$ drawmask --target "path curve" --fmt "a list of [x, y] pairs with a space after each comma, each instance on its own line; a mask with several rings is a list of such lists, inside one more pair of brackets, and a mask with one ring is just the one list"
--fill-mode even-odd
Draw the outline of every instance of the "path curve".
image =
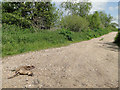
[[[112, 43], [114, 40], [115, 35], [116, 37], [117, 32], [112, 32], [108, 34], [100, 37], [99, 38], [95, 38], [88, 41], [84, 41], [77, 43], [72, 44], [68, 46], [58, 48], [54, 48], [43, 50], [32, 52], [22, 54], [8, 57], [2, 59], [3, 70], [2, 79], [2, 87], [5, 88], [23, 88], [25, 87], [30, 88], [34, 88], [38, 87], [47, 88], [51, 87], [52, 88], [102, 88], [106, 87], [111, 88], [118, 87], [118, 47]], [[9, 80], [6, 78], [14, 74], [9, 70], [22, 65], [33, 65], [37, 68], [33, 69], [34, 75], [33, 77], [27, 76], [19, 76]]]

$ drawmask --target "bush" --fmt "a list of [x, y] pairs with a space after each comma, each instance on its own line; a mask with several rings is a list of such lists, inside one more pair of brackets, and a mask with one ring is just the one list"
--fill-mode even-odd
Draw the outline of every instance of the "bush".
[[102, 25], [98, 11], [95, 11], [91, 18], [89, 19], [91, 19], [90, 22], [90, 28], [93, 29], [98, 29], [104, 26]]
[[89, 40], [93, 38], [95, 38], [108, 33], [109, 31], [110, 33], [110, 30], [104, 29], [100, 29], [90, 30], [90, 29], [80, 32], [73, 32], [69, 30], [63, 29], [53, 31], [47, 30], [41, 30], [37, 29], [37, 32], [33, 32], [32, 29], [33, 28], [27, 29], [26, 28], [24, 29], [14, 25], [10, 25], [4, 24], [2, 26], [2, 56], [5, 56], [17, 54], [25, 52], [38, 50], [43, 49], [54, 47], [63, 46], [63, 45], [67, 45], [74, 42], [79, 42], [85, 40]]
[[72, 34], [74, 33], [69, 30], [63, 29], [58, 33], [64, 35], [66, 39], [67, 38], [69, 41], [73, 41], [72, 35], [74, 35]]
[[24, 18], [17, 15], [16, 15], [9, 13], [2, 13], [2, 23], [5, 23], [11, 25], [13, 24], [18, 25], [22, 27], [27, 28], [31, 27], [31, 22], [28, 20]]
[[114, 44], [115, 42], [120, 48], [120, 31], [119, 31], [116, 37], [115, 38]]
[[87, 30], [89, 25], [89, 23], [85, 18], [78, 16], [74, 15], [72, 16], [71, 15], [63, 17], [60, 23], [62, 28], [65, 28], [75, 32], [79, 32], [83, 30]]
[[107, 29], [114, 31], [118, 31], [118, 29], [117, 28], [112, 26], [108, 26]]

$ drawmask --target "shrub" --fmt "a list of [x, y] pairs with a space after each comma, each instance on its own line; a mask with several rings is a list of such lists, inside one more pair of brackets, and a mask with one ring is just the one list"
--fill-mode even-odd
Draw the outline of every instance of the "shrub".
[[17, 15], [16, 15], [9, 13], [2, 13], [2, 23], [5, 23], [11, 25], [13, 24], [18, 25], [25, 28], [29, 28], [31, 26], [31, 22], [28, 20], [24, 18]]
[[115, 38], [114, 44], [115, 42], [120, 48], [120, 31], [119, 31], [116, 37]]
[[28, 29], [25, 28], [25, 29], [19, 27], [15, 25], [11, 25], [3, 24], [2, 27], [2, 56], [5, 56], [17, 54], [25, 52], [38, 50], [43, 49], [54, 47], [63, 46], [63, 45], [67, 45], [73, 42], [77, 42], [85, 40], [88, 40], [93, 38], [98, 37], [102, 35], [106, 34], [111, 31], [110, 30], [104, 29], [100, 29], [90, 30], [90, 29], [82, 31], [83, 32], [73, 32], [69, 30], [64, 29], [52, 31], [48, 30], [37, 30], [39, 29], [35, 30], [38, 32], [34, 32], [33, 33], [32, 28]]
[[93, 29], [98, 29], [102, 27], [103, 27], [100, 19], [98, 11], [95, 11], [91, 18], [90, 23], [90, 28]]
[[59, 33], [60, 34], [64, 35], [69, 41], [73, 41], [72, 34], [73, 36], [73, 32], [72, 32], [69, 30], [62, 29]]
[[83, 30], [87, 30], [89, 25], [88, 21], [84, 18], [76, 15], [71, 15], [73, 16], [70, 15], [68, 16], [63, 17], [60, 23], [62, 28], [65, 28], [75, 32], [79, 32]]
[[108, 26], [107, 29], [114, 31], [118, 31], [118, 29], [117, 28], [112, 26]]

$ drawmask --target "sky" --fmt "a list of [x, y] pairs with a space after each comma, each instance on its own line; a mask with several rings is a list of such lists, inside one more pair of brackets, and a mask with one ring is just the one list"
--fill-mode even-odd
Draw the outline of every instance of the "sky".
[[91, 12], [92, 13], [97, 10], [98, 11], [103, 11], [108, 14], [109, 14], [114, 17], [114, 21], [112, 21], [118, 23], [118, 2], [94, 2], [92, 3], [93, 5]]
[[[113, 15], [114, 20], [112, 21], [118, 23], [118, 1], [120, 0], [114, 0], [114, 3], [113, 0], [89, 0], [92, 4], [92, 8], [90, 12], [91, 13], [93, 13], [95, 11], [104, 11], [106, 13], [111, 15], [112, 17]], [[59, 6], [62, 1], [67, 1], [65, 0], [58, 0], [60, 1], [53, 0], [54, 3], [55, 1], [56, 6], [59, 7]], [[86, 0], [84, 0], [84, 1], [85, 1]]]

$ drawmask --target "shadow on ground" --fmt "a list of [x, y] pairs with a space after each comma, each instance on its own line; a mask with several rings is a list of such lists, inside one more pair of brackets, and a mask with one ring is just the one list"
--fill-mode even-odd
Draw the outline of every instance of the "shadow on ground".
[[102, 47], [105, 49], [113, 51], [118, 52], [119, 49], [120, 51], [120, 49], [115, 43], [111, 42], [106, 42], [108, 43], [98, 43], [103, 45], [99, 46]]

